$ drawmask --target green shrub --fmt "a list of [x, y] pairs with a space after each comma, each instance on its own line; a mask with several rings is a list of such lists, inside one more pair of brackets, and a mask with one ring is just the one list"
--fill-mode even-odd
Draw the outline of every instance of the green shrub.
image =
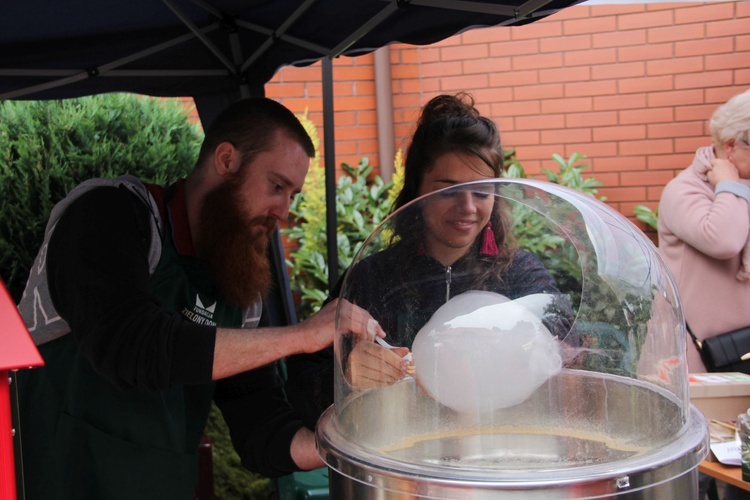
[[[281, 231], [289, 240], [297, 245], [287, 262], [291, 279], [291, 288], [297, 299], [297, 315], [299, 319], [305, 319], [319, 310], [328, 295], [328, 275], [325, 189], [324, 182], [325, 171], [315, 160], [310, 168], [303, 191], [295, 200], [290, 209], [290, 225]], [[387, 217], [392, 201], [387, 197], [392, 183], [387, 183], [378, 175], [372, 175], [373, 168], [366, 157], [356, 166], [342, 164], [343, 174], [338, 179], [336, 185], [336, 201], [338, 264], [339, 275], [350, 266], [353, 258], [365, 240], [379, 223]], [[319, 141], [314, 125], [305, 115], [301, 120], [310, 134], [317, 151]]]
[[654, 210], [644, 205], [638, 205], [634, 207], [634, 212], [636, 219], [641, 221], [654, 230], [658, 230], [658, 207]]
[[15, 300], [19, 301], [35, 254], [42, 241], [46, 222], [53, 205], [65, 196], [69, 190], [82, 181], [94, 177], [113, 177], [129, 173], [150, 182], [164, 183], [182, 177], [194, 166], [202, 135], [198, 126], [188, 122], [186, 107], [174, 100], [162, 100], [126, 94], [110, 94], [60, 101], [0, 101], [0, 221], [0, 274]]
[[[595, 196], [602, 185], [603, 184], [592, 177], [586, 178], [583, 177], [583, 170], [590, 168], [589, 164], [580, 164], [579, 161], [586, 159], [585, 155], [574, 152], [567, 160], [559, 154], [553, 154], [552, 157], [559, 167], [559, 173], [542, 167], [548, 181], [565, 186], [590, 195]], [[606, 199], [602, 197], [598, 198], [602, 201]]]
[[[303, 319], [318, 311], [328, 294], [328, 262], [326, 257], [327, 245], [325, 198], [309, 191], [303, 196], [299, 196], [290, 211], [294, 224], [281, 232], [291, 241], [297, 241], [298, 248], [291, 252], [287, 264], [293, 277], [292, 288], [299, 298], [297, 312], [299, 318]], [[339, 275], [350, 266], [352, 260], [364, 241], [380, 222], [386, 218], [390, 207], [387, 193], [392, 183], [386, 183], [378, 174], [369, 179], [373, 169], [367, 158], [363, 158], [355, 168], [345, 163], [341, 165], [345, 173], [339, 177], [336, 186], [336, 200], [338, 264]], [[323, 200], [322, 211], [319, 206], [319, 200]]]
[[218, 408], [213, 404], [205, 432], [211, 440], [212, 444], [213, 475], [214, 485], [214, 497], [218, 500], [267, 500], [269, 493], [270, 479], [249, 471], [242, 466], [239, 456], [234, 449], [229, 434], [228, 428]]
[[[550, 218], [536, 212], [528, 206], [520, 205], [514, 207], [512, 212], [514, 232], [519, 246], [528, 250], [536, 255], [550, 271], [560, 288], [567, 291], [573, 304], [580, 302], [581, 280], [581, 268], [577, 251], [550, 223]], [[549, 182], [565, 186], [595, 197], [602, 183], [592, 177], [584, 178], [583, 171], [591, 167], [582, 161], [587, 157], [575, 152], [567, 159], [553, 153], [552, 158], [558, 166], [558, 173], [546, 168], [541, 169]], [[506, 152], [504, 178], [527, 178], [525, 170], [515, 156], [515, 151], [511, 149]], [[557, 211], [564, 207], [552, 205], [545, 208], [549, 211]]]

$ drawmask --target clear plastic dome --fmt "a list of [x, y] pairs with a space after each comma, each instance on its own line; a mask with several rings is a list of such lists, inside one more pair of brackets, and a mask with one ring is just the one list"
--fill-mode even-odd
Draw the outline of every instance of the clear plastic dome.
[[[340, 297], [367, 310], [386, 332], [389, 345], [409, 348], [399, 381], [384, 383], [360, 378], [361, 373], [393, 370], [380, 356], [362, 356], [362, 343], [373, 343], [344, 331], [338, 320], [335, 341], [335, 404], [317, 430], [329, 465], [347, 476], [334, 456], [354, 454], [363, 462], [390, 470], [412, 471], [415, 475], [448, 478], [456, 474], [484, 481], [507, 477], [515, 481], [569, 478], [571, 469], [611, 471], [623, 459], [642, 467], [695, 427], [689, 401], [683, 316], [675, 286], [656, 248], [639, 229], [619, 213], [590, 196], [552, 183], [518, 179], [496, 179], [449, 187], [422, 197], [397, 210], [374, 231], [358, 252], [343, 283]], [[430, 251], [441, 238], [430, 221], [436, 208], [467, 196], [489, 208], [494, 239], [482, 228], [467, 254], [454, 261]], [[457, 231], [472, 235], [468, 221], [451, 221]], [[451, 246], [462, 246], [453, 234], [441, 243], [450, 256]]]

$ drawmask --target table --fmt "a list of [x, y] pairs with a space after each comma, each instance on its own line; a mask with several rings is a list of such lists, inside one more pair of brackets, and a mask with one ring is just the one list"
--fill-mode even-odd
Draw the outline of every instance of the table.
[[746, 491], [750, 491], [750, 482], [746, 482], [742, 480], [742, 476], [741, 467], [737, 466], [731, 466], [725, 465], [719, 462], [709, 462], [708, 460], [704, 460], [699, 466], [699, 471], [720, 480], [738, 487]]

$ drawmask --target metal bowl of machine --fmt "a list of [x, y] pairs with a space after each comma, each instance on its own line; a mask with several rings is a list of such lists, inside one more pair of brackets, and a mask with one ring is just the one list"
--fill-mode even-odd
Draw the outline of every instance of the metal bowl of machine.
[[344, 403], [339, 413], [330, 408], [319, 423], [320, 448], [331, 471], [332, 498], [382, 498], [383, 491], [395, 498], [483, 499], [488, 498], [597, 498], [621, 495], [625, 498], [696, 498], [697, 467], [706, 453], [705, 420], [693, 407], [684, 425], [676, 434], [669, 423], [680, 418], [680, 404], [662, 390], [621, 377], [564, 369], [521, 404], [482, 416], [468, 416], [439, 405], [408, 379], [383, 389], [367, 391]]

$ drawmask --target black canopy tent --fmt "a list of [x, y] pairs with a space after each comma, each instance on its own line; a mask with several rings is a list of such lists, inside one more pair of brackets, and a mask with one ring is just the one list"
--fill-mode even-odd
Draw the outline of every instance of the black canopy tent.
[[[582, 0], [159, 0], [67, 0], [63, 2], [48, 0], [6, 1], [0, 9], [0, 99], [61, 99], [108, 92], [129, 92], [164, 97], [192, 96], [203, 124], [209, 123], [218, 111], [237, 98], [264, 94], [264, 84], [284, 65], [307, 65], [323, 59], [326, 168], [329, 222], [329, 253], [335, 256], [334, 179], [331, 59], [340, 56], [358, 56], [395, 42], [425, 46], [474, 27], [517, 26], [532, 22]], [[282, 251], [277, 238], [273, 252], [280, 293], [273, 299], [283, 304], [278, 322], [294, 322]], [[329, 255], [329, 264], [337, 262]]]
[[262, 87], [282, 65], [309, 64], [322, 58], [363, 54], [393, 42], [423, 45], [432, 43], [474, 27], [526, 24], [577, 2], [572, 0], [236, 0], [69, 0], [60, 3], [48, 0], [26, 0], [3, 4], [0, 37], [0, 99], [42, 99], [71, 97], [105, 92], [124, 91], [160, 96], [190, 96], [201, 97], [239, 92], [243, 95], [262, 92]]

